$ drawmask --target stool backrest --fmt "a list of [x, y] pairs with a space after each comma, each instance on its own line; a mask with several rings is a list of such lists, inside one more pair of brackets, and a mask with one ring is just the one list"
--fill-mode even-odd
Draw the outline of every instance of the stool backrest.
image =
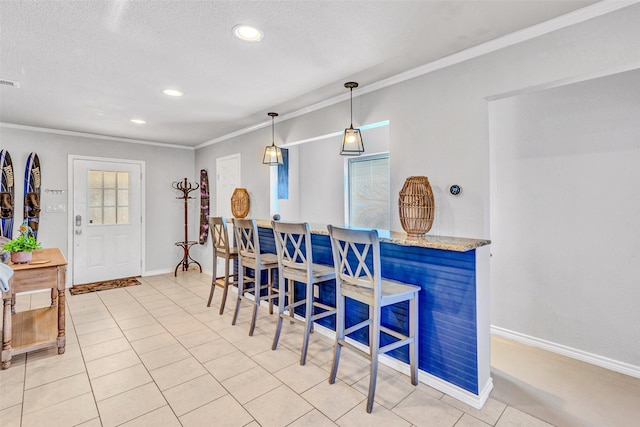
[[255, 220], [251, 219], [240, 219], [234, 218], [233, 221], [237, 247], [239, 256], [249, 258], [259, 259], [260, 253], [260, 249], [257, 226]]
[[303, 271], [308, 270], [310, 273], [312, 262], [311, 238], [308, 223], [289, 223], [276, 221], [272, 221], [272, 228], [274, 233], [278, 258], [279, 262], [285, 268], [297, 269]]
[[347, 283], [369, 289], [374, 292], [374, 298], [381, 298], [380, 248], [377, 230], [354, 230], [336, 227], [329, 225], [328, 227], [337, 279]]
[[212, 241], [214, 249], [218, 252], [229, 253], [230, 249], [229, 238], [228, 234], [227, 221], [225, 217], [209, 217], [209, 223], [212, 237]]

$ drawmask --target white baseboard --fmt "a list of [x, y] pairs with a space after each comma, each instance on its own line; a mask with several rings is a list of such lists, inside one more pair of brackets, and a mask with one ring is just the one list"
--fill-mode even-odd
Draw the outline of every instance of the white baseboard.
[[142, 277], [160, 275], [171, 273], [175, 270], [171, 269], [159, 269], [157, 270], [149, 270], [145, 271], [142, 273]]
[[568, 357], [588, 363], [630, 376], [640, 378], [640, 367], [591, 353], [531, 336], [492, 325], [491, 330], [492, 334], [513, 340], [521, 343], [539, 348]]

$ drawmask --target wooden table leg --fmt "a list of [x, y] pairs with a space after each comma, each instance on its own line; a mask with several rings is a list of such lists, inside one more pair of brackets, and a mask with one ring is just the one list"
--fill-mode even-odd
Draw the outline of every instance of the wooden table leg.
[[57, 295], [58, 293], [56, 288], [52, 288], [51, 291], [51, 307], [55, 307], [57, 302]]
[[[57, 288], [58, 298], [58, 354], [62, 354], [65, 353], [66, 346], [65, 325], [65, 310], [66, 272], [66, 266], [61, 267], [58, 268]], [[53, 292], [56, 289], [52, 289]]]
[[8, 369], [11, 365], [11, 358], [12, 354], [11, 345], [11, 334], [12, 329], [11, 320], [11, 305], [12, 297], [10, 293], [6, 294], [3, 294], [3, 322], [2, 341], [1, 364], [2, 369]]

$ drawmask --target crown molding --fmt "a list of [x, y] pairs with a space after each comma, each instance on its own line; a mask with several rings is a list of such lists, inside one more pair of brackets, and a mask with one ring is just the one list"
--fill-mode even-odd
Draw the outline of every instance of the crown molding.
[[72, 131], [50, 128], [39, 127], [14, 124], [10, 123], [0, 122], [0, 127], [12, 129], [26, 130], [35, 132], [55, 134], [80, 137], [113, 141], [160, 147], [165, 148], [172, 148], [189, 150], [193, 151], [195, 147], [175, 144], [170, 144], [158, 142], [110, 136], [106, 135], [87, 133]]
[[[576, 24], [613, 12], [640, 2], [640, 0], [605, 0], [594, 4], [495, 39], [464, 50], [437, 60], [359, 88], [352, 96], [357, 97], [372, 92], [445, 68], [458, 64], [463, 62], [549, 33]], [[280, 122], [313, 112], [333, 105], [348, 100], [350, 94], [346, 93], [280, 116]], [[195, 146], [196, 150], [269, 126], [271, 122], [266, 121], [261, 123], [242, 129], [205, 142]]]

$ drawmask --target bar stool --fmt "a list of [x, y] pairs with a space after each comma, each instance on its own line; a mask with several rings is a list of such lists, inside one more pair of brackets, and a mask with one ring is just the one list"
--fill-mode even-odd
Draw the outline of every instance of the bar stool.
[[[373, 230], [368, 231], [344, 229], [328, 225], [336, 274], [336, 299], [337, 305], [336, 336], [333, 361], [329, 379], [330, 385], [335, 382], [339, 362], [341, 347], [346, 346], [362, 354], [371, 361], [369, 390], [366, 411], [372, 413], [376, 384], [378, 363], [378, 356], [405, 345], [409, 344], [409, 353], [411, 377], [411, 383], [417, 386], [418, 376], [418, 299], [419, 286], [405, 284], [381, 278], [380, 247], [377, 231]], [[398, 302], [409, 301], [409, 336], [381, 325], [381, 308]], [[357, 324], [345, 329], [345, 310], [346, 298], [351, 298], [369, 306], [369, 318]], [[369, 349], [368, 353], [345, 341], [345, 336], [369, 326]], [[397, 340], [381, 347], [381, 333], [388, 335]]]
[[[274, 232], [278, 259], [279, 289], [283, 289], [283, 294], [279, 301], [277, 325], [271, 350], [276, 350], [281, 332], [283, 318], [288, 318], [305, 324], [305, 329], [300, 361], [300, 365], [305, 365], [310, 333], [313, 329], [314, 321], [335, 314], [336, 308], [317, 301], [314, 297], [314, 286], [320, 287], [328, 281], [336, 278], [334, 267], [313, 263], [310, 231], [307, 223], [287, 223], [272, 221], [272, 227]], [[300, 282], [306, 284], [305, 297], [295, 301], [295, 282]], [[298, 319], [294, 317], [294, 308], [302, 305], [306, 306], [304, 319]], [[287, 299], [284, 295], [285, 281], [287, 279]], [[313, 313], [316, 307], [324, 310], [316, 314]], [[289, 317], [284, 313], [289, 310]]]
[[[268, 301], [270, 314], [273, 314], [273, 299], [278, 297], [279, 291], [273, 288], [273, 272], [278, 268], [277, 255], [270, 253], [261, 253], [257, 226], [255, 220], [239, 219], [234, 218], [233, 221], [238, 251], [238, 266], [239, 270], [238, 281], [238, 296], [233, 318], [232, 325], [236, 324], [242, 299], [249, 301], [253, 304], [253, 314], [249, 332], [249, 336], [253, 336], [259, 307], [261, 301]], [[268, 278], [266, 285], [261, 283], [261, 273], [266, 270]], [[245, 268], [254, 269], [254, 277], [245, 276]], [[245, 282], [253, 283], [253, 287], [245, 288]], [[268, 290], [264, 296], [262, 290]]]
[[[230, 280], [230, 278], [237, 278], [237, 274], [230, 275], [230, 267], [231, 261], [238, 259], [238, 252], [236, 247], [230, 246], [227, 225], [227, 221], [225, 217], [209, 217], [209, 227], [212, 237], [213, 251], [213, 260], [211, 288], [209, 298], [206, 307], [210, 307], [216, 285], [222, 287], [223, 291], [222, 300], [220, 305], [219, 314], [223, 314], [228, 292], [229, 286], [237, 283], [237, 280]], [[217, 258], [223, 258], [225, 263], [224, 276], [217, 277]], [[224, 279], [220, 284], [219, 279]]]

